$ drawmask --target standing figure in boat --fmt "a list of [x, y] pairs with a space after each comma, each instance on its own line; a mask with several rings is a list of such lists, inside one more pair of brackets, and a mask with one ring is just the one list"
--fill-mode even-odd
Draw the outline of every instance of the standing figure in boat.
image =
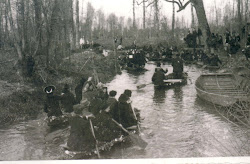
[[75, 97], [74, 97], [73, 93], [71, 93], [69, 89], [69, 85], [67, 84], [65, 84], [63, 89], [62, 92], [61, 103], [62, 107], [64, 110], [64, 112], [69, 113], [73, 112], [73, 105], [77, 104], [76, 103]]
[[183, 77], [183, 61], [180, 57], [180, 55], [178, 52], [175, 56], [174, 54], [174, 57], [172, 61], [173, 71], [173, 78], [176, 79], [182, 79]]
[[59, 105], [59, 101], [61, 100], [61, 96], [55, 95], [54, 94], [55, 86], [47, 86], [47, 88], [46, 86], [44, 90], [46, 93], [46, 99], [44, 105], [44, 112], [46, 112], [48, 117], [55, 116], [61, 116], [62, 114], [62, 112]]
[[132, 94], [131, 90], [125, 90], [123, 94], [121, 94], [118, 100], [118, 112], [115, 116], [115, 120], [120, 123], [121, 123], [124, 128], [127, 128], [132, 126], [137, 125], [137, 121], [133, 112], [132, 105], [131, 107], [131, 102], [130, 98]]

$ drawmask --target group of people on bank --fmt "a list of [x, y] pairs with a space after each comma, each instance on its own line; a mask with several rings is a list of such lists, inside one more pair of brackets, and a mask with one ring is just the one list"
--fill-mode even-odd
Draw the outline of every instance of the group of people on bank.
[[[49, 86], [44, 89], [46, 96], [46, 100], [44, 104], [44, 110], [47, 114], [48, 118], [55, 117], [59, 117], [66, 113], [70, 113], [69, 122], [70, 128], [70, 135], [68, 139], [67, 145], [70, 150], [79, 151], [89, 151], [94, 148], [95, 138], [99, 141], [108, 142], [115, 138], [120, 136], [121, 134], [125, 135], [121, 130], [119, 126], [116, 125], [114, 121], [120, 124], [125, 128], [136, 128], [138, 123], [139, 114], [132, 107], [130, 98], [132, 94], [132, 90], [125, 90], [123, 94], [121, 94], [117, 101], [116, 97], [117, 92], [113, 90], [108, 93], [108, 88], [101, 83], [96, 84], [91, 76], [87, 81], [85, 78], [81, 79], [79, 83], [75, 89], [75, 95], [71, 92], [68, 84], [65, 84], [61, 94], [55, 94], [55, 86]], [[90, 115], [84, 117], [84, 112], [91, 113]], [[93, 120], [93, 129], [90, 128], [92, 123]]]

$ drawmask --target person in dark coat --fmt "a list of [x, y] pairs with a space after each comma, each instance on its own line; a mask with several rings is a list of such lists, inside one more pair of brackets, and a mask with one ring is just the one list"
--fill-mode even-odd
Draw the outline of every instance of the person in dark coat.
[[81, 102], [82, 98], [82, 92], [84, 85], [87, 80], [84, 78], [82, 78], [77, 86], [76, 85], [75, 92], [76, 98], [75, 99], [77, 104], [79, 104]]
[[182, 79], [183, 77], [183, 63], [182, 59], [181, 59], [179, 54], [176, 54], [176, 57], [172, 60], [173, 72], [173, 77], [176, 79]]
[[155, 68], [155, 72], [152, 77], [152, 82], [153, 82], [155, 86], [161, 87], [165, 85], [164, 84], [165, 75], [162, 68]]
[[55, 116], [61, 116], [62, 114], [62, 112], [59, 105], [59, 101], [61, 100], [61, 96], [54, 95], [54, 93], [55, 87], [53, 86], [47, 86], [44, 90], [46, 93], [46, 99], [44, 105], [44, 112], [46, 112], [48, 117]]
[[87, 151], [87, 152], [92, 150], [95, 149], [95, 140], [92, 134], [91, 128], [90, 127], [90, 123], [85, 116], [82, 115], [82, 108], [78, 108], [74, 110], [74, 115], [69, 119], [70, 129], [70, 134], [67, 143], [68, 148], [72, 151]]
[[117, 93], [117, 92], [113, 90], [109, 92], [109, 97], [107, 101], [107, 109], [106, 107], [105, 112], [107, 112], [111, 117], [115, 119], [115, 115], [118, 115], [118, 102], [116, 98], [115, 97]]
[[76, 103], [75, 97], [74, 97], [73, 93], [71, 93], [69, 89], [69, 85], [67, 84], [65, 84], [62, 92], [61, 103], [64, 110], [64, 112], [69, 113], [73, 112], [73, 105], [77, 104]]
[[210, 61], [210, 65], [213, 66], [218, 66], [223, 63], [221, 61], [218, 56], [219, 55], [211, 54]]
[[118, 113], [115, 118], [116, 121], [122, 124], [123, 127], [126, 128], [136, 125], [137, 125], [137, 120], [135, 118], [131, 104], [130, 99], [132, 93], [131, 90], [125, 90], [123, 94], [121, 94], [118, 100]]

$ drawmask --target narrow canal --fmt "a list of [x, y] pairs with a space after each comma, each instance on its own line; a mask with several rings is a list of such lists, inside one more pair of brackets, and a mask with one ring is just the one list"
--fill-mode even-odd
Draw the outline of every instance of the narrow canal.
[[[217, 157], [240, 156], [250, 156], [250, 146], [249, 133], [242, 127], [235, 126], [223, 119], [216, 111], [213, 105], [206, 104], [197, 97], [194, 85], [195, 81], [201, 73], [200, 69], [193, 66], [185, 66], [185, 70], [188, 74], [190, 79], [187, 85], [181, 87], [165, 90], [155, 91], [153, 86], [150, 82], [155, 68], [155, 64], [147, 64], [145, 68], [149, 70], [144, 73], [136, 75], [131, 74], [124, 71], [121, 75], [117, 75], [114, 80], [107, 84], [109, 90], [117, 90], [117, 97], [126, 89], [132, 89], [132, 106], [141, 110], [142, 123], [141, 124], [141, 137], [149, 144], [143, 152], [135, 146], [127, 148], [121, 148], [117, 151], [112, 151], [109, 158], [167, 158], [194, 157]], [[53, 131], [49, 131], [44, 121], [45, 115], [41, 115], [38, 119], [20, 123], [6, 129], [0, 129], [0, 160], [39, 160], [60, 159], [65, 155], [59, 145], [64, 143], [68, 135], [66, 129]], [[172, 72], [171, 66], [167, 64], [162, 66]], [[150, 84], [138, 90], [137, 86], [143, 84]]]

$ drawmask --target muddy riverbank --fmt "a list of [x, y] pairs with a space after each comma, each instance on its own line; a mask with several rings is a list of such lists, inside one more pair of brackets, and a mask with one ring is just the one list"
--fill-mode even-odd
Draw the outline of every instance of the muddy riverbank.
[[[4, 126], [18, 122], [36, 118], [43, 110], [44, 95], [43, 88], [47, 85], [55, 85], [57, 89], [55, 94], [60, 94], [62, 88], [64, 84], [68, 83], [72, 92], [74, 93], [74, 89], [75, 87], [83, 77], [87, 79], [89, 76], [93, 76], [94, 71], [96, 72], [100, 82], [105, 83], [113, 79], [116, 74], [120, 72], [118, 65], [115, 64], [116, 60], [112, 53], [106, 57], [101, 54], [98, 54], [92, 51], [82, 51], [77, 53], [73, 54], [68, 58], [65, 58], [63, 62], [59, 66], [57, 69], [54, 69], [50, 72], [45, 72], [41, 73], [39, 69], [35, 68], [38, 74], [43, 81], [41, 79], [38, 84], [36, 80], [37, 75], [33, 78], [20, 78], [19, 74], [12, 71], [16, 68], [11, 63], [5, 65], [6, 70], [1, 72], [0, 91], [1, 89], [0, 104], [0, 126]], [[8, 79], [8, 71], [10, 75]]]

